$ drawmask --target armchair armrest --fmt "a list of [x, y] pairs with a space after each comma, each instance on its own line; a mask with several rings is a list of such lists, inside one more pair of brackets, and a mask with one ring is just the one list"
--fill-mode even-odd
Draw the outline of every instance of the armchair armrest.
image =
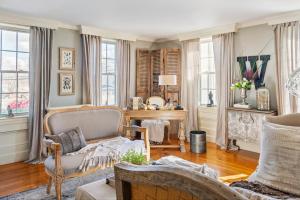
[[63, 171], [61, 165], [61, 144], [57, 143], [56, 143], [52, 140], [46, 137], [48, 136], [46, 134], [43, 140], [43, 144], [47, 147], [48, 155], [50, 155], [50, 154], [54, 157], [55, 163], [55, 175], [58, 176], [62, 177], [63, 175]]
[[124, 125], [123, 130], [125, 133], [126, 137], [127, 137], [131, 138], [130, 133], [133, 131], [138, 131], [142, 133], [140, 134], [143, 134], [144, 141], [147, 154], [146, 153], [146, 157], [147, 161], [150, 161], [150, 147], [149, 136], [148, 129], [144, 127], [134, 126], [125, 126]]

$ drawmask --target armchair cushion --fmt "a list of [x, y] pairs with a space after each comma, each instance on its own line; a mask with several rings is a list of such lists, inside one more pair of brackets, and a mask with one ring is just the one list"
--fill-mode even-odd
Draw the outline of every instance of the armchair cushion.
[[[65, 175], [66, 175], [81, 171], [79, 169], [80, 164], [83, 162], [85, 155], [86, 154], [75, 154], [77, 155], [69, 156], [65, 155], [61, 156], [61, 164], [64, 174]], [[50, 156], [44, 161], [45, 168], [50, 171], [50, 172], [55, 173], [55, 161], [54, 157]]]
[[77, 151], [86, 146], [86, 142], [81, 130], [78, 126], [77, 128], [67, 131], [61, 133], [56, 135], [49, 135], [46, 137], [57, 143], [60, 143], [62, 147], [62, 154], [64, 154], [72, 152]]

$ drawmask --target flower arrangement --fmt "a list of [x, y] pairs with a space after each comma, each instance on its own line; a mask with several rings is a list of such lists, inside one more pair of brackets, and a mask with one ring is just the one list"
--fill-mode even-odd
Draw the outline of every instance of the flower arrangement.
[[245, 78], [244, 78], [240, 81], [232, 84], [230, 88], [233, 90], [238, 89], [240, 89], [251, 90], [253, 83]]
[[136, 165], [140, 165], [147, 164], [147, 162], [145, 156], [142, 152], [137, 152], [133, 150], [129, 150], [124, 156], [122, 156], [121, 160], [126, 162], [131, 163]]

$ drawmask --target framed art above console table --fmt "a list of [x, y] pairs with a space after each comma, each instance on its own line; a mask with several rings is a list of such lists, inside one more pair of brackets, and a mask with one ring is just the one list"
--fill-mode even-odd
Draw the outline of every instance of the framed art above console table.
[[259, 146], [262, 129], [262, 123], [265, 116], [272, 115], [277, 115], [277, 112], [273, 110], [265, 111], [254, 109], [246, 109], [230, 107], [226, 109], [227, 117], [226, 115], [227, 127], [227, 136], [229, 141], [228, 146], [229, 144], [229, 149], [234, 150], [238, 150], [240, 147], [236, 143], [242, 143], [248, 146], [247, 144], [252, 144], [256, 150], [253, 150], [253, 148], [247, 149], [245, 150], [259, 151]]

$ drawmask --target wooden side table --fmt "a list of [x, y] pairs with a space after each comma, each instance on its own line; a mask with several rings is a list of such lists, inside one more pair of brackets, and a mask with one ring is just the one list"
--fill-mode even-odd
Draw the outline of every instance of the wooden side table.
[[178, 133], [179, 145], [151, 145], [152, 148], [179, 148], [181, 152], [186, 152], [185, 145], [185, 127], [187, 115], [187, 110], [125, 110], [124, 113], [126, 124], [128, 127], [130, 124], [131, 120], [139, 120], [152, 119], [173, 120], [178, 120], [179, 122], [179, 129]]

